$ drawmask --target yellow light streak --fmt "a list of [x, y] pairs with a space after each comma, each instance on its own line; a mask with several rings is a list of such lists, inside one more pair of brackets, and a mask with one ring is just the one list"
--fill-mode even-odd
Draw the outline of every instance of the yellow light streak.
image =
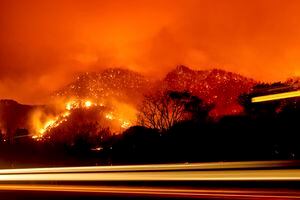
[[256, 97], [252, 98], [252, 103], [256, 103], [260, 102], [271, 101], [283, 99], [298, 97], [300, 97], [300, 91], [294, 91], [290, 92], [287, 92], [275, 94], [268, 95]]
[[95, 172], [126, 172], [149, 171], [173, 171], [196, 170], [210, 170], [215, 169], [219, 170], [226, 169], [249, 169], [262, 168], [260, 169], [267, 168], [290, 167], [299, 166], [300, 162], [290, 161], [247, 161], [245, 162], [226, 162], [204, 163], [197, 163], [175, 164], [160, 164], [138, 165], [131, 165], [109, 166], [97, 166], [75, 167], [62, 167], [40, 168], [36, 168], [14, 169], [1, 169], [0, 174], [21, 174], [44, 173], [58, 173]]
[[[279, 163], [273, 162], [275, 165], [270, 162], [234, 162], [232, 163], [227, 163], [223, 166], [219, 166], [215, 163], [210, 165], [208, 164], [193, 164], [189, 165], [179, 164], [151, 165], [122, 166], [90, 167], [49, 168], [20, 169], [6, 170], [0, 170], [0, 181], [62, 181], [142, 181], [291, 181], [300, 180], [300, 169], [274, 169], [270, 170], [266, 169], [262, 169], [263, 167], [282, 166], [288, 166], [288, 162], [279, 165]], [[254, 169], [256, 168], [261, 168], [258, 170]], [[209, 170], [211, 169], [219, 169], [217, 170]]]
[[14, 181], [74, 181], [78, 182], [85, 181], [144, 181], [142, 182], [151, 181], [300, 181], [300, 170], [296, 169], [283, 169], [281, 170], [238, 170], [216, 171], [171, 171], [161, 172], [157, 171], [149, 172], [112, 172], [90, 173], [60, 173], [38, 174], [18, 174], [0, 175], [0, 180], [5, 182]]

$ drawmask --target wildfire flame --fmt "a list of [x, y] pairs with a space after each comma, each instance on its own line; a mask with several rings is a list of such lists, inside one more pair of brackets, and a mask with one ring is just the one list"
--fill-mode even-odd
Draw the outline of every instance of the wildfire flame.
[[[89, 109], [96, 106], [104, 106], [104, 102], [97, 102], [89, 100], [69, 100], [64, 103], [64, 106], [62, 111], [58, 114], [55, 116], [48, 116], [47, 115], [46, 120], [41, 120], [42, 117], [41, 117], [44, 113], [39, 112], [34, 121], [34, 125], [36, 128], [36, 134], [33, 135], [32, 138], [38, 141], [42, 139], [46, 133], [50, 132], [52, 129], [59, 126], [64, 122], [68, 121], [68, 119], [72, 112], [73, 111], [80, 108], [85, 109]], [[130, 115], [132, 116], [127, 115], [127, 118], [125, 114], [132, 113], [132, 108], [130, 108], [121, 104], [119, 104], [119, 109], [115, 109], [114, 111], [110, 111], [104, 114], [104, 117], [108, 120], [117, 124], [121, 129], [125, 129], [130, 127], [132, 125], [132, 121], [133, 117], [131, 117], [136, 115], [134, 114]]]
[[115, 118], [112, 113], [107, 113], [105, 117], [107, 118], [105, 119], [112, 120]]
[[113, 113], [107, 113], [105, 116], [106, 119], [111, 120], [115, 120], [119, 121], [121, 127], [125, 129], [130, 127], [131, 126], [131, 122], [122, 118], [119, 118], [115, 117]]
[[71, 113], [68, 111], [66, 111], [53, 118], [48, 119], [37, 131], [38, 133], [32, 136], [33, 139], [37, 139], [38, 140], [42, 138], [46, 132], [47, 132], [56, 127], [57, 127], [64, 122], [68, 120], [67, 119]]
[[88, 108], [92, 106], [92, 102], [90, 101], [85, 101], [85, 103], [84, 104], [86, 108]]

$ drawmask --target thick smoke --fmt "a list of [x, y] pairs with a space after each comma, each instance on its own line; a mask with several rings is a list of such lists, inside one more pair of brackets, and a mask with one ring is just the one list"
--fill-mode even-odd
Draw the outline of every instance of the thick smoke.
[[258, 80], [267, 81], [283, 80], [291, 76], [300, 75], [300, 58], [299, 54], [300, 46], [300, 1], [264, 0], [241, 1], [237, 0], [167, 0], [163, 1], [155, 0], [121, 0], [109, 1], [87, 0], [1, 0], [0, 8], [0, 98], [12, 98], [24, 103], [46, 103], [49, 94], [66, 84], [75, 77], [78, 72], [87, 71], [98, 71], [106, 67], [122, 66], [158, 78], [162, 77], [167, 71], [179, 64], [184, 64], [196, 69], [219, 68], [239, 73]]

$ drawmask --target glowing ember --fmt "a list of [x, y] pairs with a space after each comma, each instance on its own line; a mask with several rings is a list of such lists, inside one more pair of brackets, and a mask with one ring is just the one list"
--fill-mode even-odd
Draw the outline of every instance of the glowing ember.
[[64, 117], [68, 117], [71, 113], [68, 111], [65, 112], [65, 114], [64, 112], [62, 116]]
[[68, 102], [67, 102], [65, 107], [66, 109], [66, 110], [70, 111], [71, 110], [79, 107], [79, 103], [77, 101], [73, 100]]
[[39, 130], [39, 133], [44, 134], [47, 130], [48, 129], [52, 127], [56, 122], [56, 120], [50, 120], [46, 122], [44, 126], [44, 127]]
[[116, 120], [120, 123], [120, 127], [125, 129], [130, 127], [131, 125], [130, 121], [122, 119], [123, 118], [117, 118], [111, 111], [109, 114], [108, 112], [105, 116], [106, 119], [111, 120]]
[[71, 103], [67, 103], [66, 105], [66, 109], [69, 110], [73, 109], [72, 108], [72, 104]]
[[88, 108], [92, 106], [92, 102], [90, 101], [85, 101], [85, 103], [84, 104], [86, 108]]
[[40, 136], [37, 135], [34, 135], [33, 134], [32, 139], [36, 139]]
[[126, 121], [124, 121], [121, 123], [121, 127], [125, 129], [130, 127], [131, 123], [130, 125], [130, 122]]
[[113, 120], [114, 118], [113, 114], [111, 113], [107, 113], [109, 114], [106, 114], [105, 118], [106, 116], [106, 119]]

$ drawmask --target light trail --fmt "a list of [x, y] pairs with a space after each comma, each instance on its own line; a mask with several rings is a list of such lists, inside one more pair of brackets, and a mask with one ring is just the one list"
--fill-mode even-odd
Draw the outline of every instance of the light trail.
[[111, 172], [89, 173], [66, 173], [32, 174], [16, 174], [0, 175], [0, 182], [15, 181], [74, 181], [78, 182], [85, 181], [124, 181], [122, 182], [131, 181], [300, 181], [300, 170], [294, 169], [288, 170], [243, 170], [209, 171], [177, 171], [155, 172]]
[[[12, 169], [0, 170], [0, 182], [7, 181], [249, 181], [253, 180], [270, 181], [300, 181], [300, 169], [276, 169], [276, 167], [293, 167], [298, 165], [300, 163], [288, 161], [264, 161], [262, 162], [238, 162], [218, 163], [172, 164], [150, 165], [114, 166], [92, 167], [73, 167], [51, 168], [16, 169]], [[272, 171], [268, 169], [272, 167]]]
[[[185, 186], [185, 182], [222, 182], [226, 181], [231, 182], [240, 181], [245, 182], [252, 181], [256, 182], [263, 181], [286, 183], [287, 182], [300, 181], [300, 169], [292, 169], [299, 163], [288, 161], [265, 161], [261, 162], [241, 162], [215, 163], [173, 164], [149, 165], [117, 166], [89, 167], [40, 168], [26, 169], [12, 169], [0, 170], [0, 191], [31, 191], [81, 193], [89, 193], [93, 195], [107, 195], [134, 196], [194, 198], [204, 198], [208, 199], [213, 198], [240, 199], [300, 199], [300, 190], [285, 190], [252, 188], [237, 188], [233, 189], [226, 188], [222, 189], [202, 188], [186, 188], [175, 186], [168, 186], [168, 184], [161, 186], [155, 186], [151, 183], [162, 182], [182, 182], [181, 186]], [[148, 182], [151, 186], [125, 186], [123, 185], [134, 181], [141, 182]], [[119, 184], [115, 186], [104, 186], [109, 182], [113, 183], [118, 182]], [[284, 167], [293, 167], [291, 169]]]
[[79, 186], [62, 185], [58, 186], [52, 185], [21, 185], [15, 184], [13, 185], [0, 185], [0, 190], [5, 191], [32, 191], [55, 192], [82, 193], [89, 193], [101, 195], [113, 194], [116, 195], [132, 195], [137, 196], [166, 197], [193, 198], [223, 198], [238, 199], [242, 198], [261, 199], [300, 199], [300, 192], [291, 190], [287, 191], [261, 190], [241, 189], [200, 189], [178, 188], [149, 187], [143, 188], [132, 186], [131, 187], [125, 186]]
[[252, 98], [252, 103], [256, 103], [260, 102], [271, 101], [283, 99], [298, 97], [300, 97], [300, 91], [290, 91], [292, 92], [287, 92], [275, 94], [261, 96]]
[[176, 164], [147, 165], [117, 166], [87, 167], [73, 167], [51, 168], [14, 169], [0, 170], [0, 182], [9, 181], [93, 181], [253, 181], [257, 180], [266, 181], [300, 181], [300, 169], [284, 169], [284, 167], [293, 167], [298, 166], [299, 163], [294, 161], [260, 161], [258, 162], [228, 162], [212, 163]]
[[235, 169], [239, 169], [276, 168], [289, 167], [300, 166], [300, 162], [294, 161], [249, 161], [245, 162], [227, 162], [205, 163], [198, 163], [176, 164], [159, 164], [139, 165], [101, 166], [77, 167], [62, 167], [44, 168], [10, 169], [4, 169], [0, 170], [0, 175], [11, 174], [22, 174], [45, 173], [68, 173], [91, 172], [126, 172], [149, 171], [174, 171], [197, 170], [212, 170]]

